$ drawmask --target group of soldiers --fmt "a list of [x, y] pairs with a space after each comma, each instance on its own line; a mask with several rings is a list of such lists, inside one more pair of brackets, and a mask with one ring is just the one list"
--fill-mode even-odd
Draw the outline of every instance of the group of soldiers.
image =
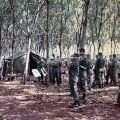
[[[97, 56], [96, 54], [96, 59], [93, 63], [93, 61], [88, 53], [86, 56], [85, 51], [85, 49], [83, 48], [81, 48], [79, 52], [79, 54], [74, 54], [71, 58], [71, 62], [69, 68], [69, 79], [71, 94], [73, 98], [73, 103], [70, 104], [70, 107], [76, 107], [80, 106], [80, 102], [81, 100], [85, 102], [87, 101], [86, 96], [87, 98], [87, 88], [89, 91], [93, 87], [99, 86], [100, 89], [109, 83], [109, 77], [110, 79], [110, 83], [114, 85], [118, 84], [117, 83], [116, 75], [118, 67], [118, 62], [115, 54], [114, 53], [111, 57], [110, 55], [110, 60], [107, 62], [103, 56], [103, 55], [100, 51]], [[79, 97], [78, 90], [79, 88], [81, 95], [82, 93], [82, 97]], [[93, 81], [91, 78], [93, 75], [92, 73], [94, 73], [94, 76]]]
[[58, 58], [56, 59], [52, 59], [45, 64], [45, 62], [41, 61], [38, 63], [37, 68], [39, 72], [41, 75], [42, 76], [38, 77], [39, 83], [40, 81], [43, 85], [47, 80], [47, 85], [48, 83], [47, 79], [45, 82], [45, 79], [44, 79], [47, 74], [49, 78], [45, 78], [48, 79], [49, 79], [49, 83], [52, 85], [56, 85], [60, 86], [61, 82], [61, 65], [62, 65], [60, 60]]
[[[68, 64], [66, 63], [67, 68], [69, 77], [69, 83], [70, 87], [71, 95], [73, 98], [73, 103], [70, 104], [70, 107], [78, 107], [80, 106], [80, 102], [82, 101], [86, 102], [87, 100], [87, 90], [91, 90], [93, 88], [98, 86], [100, 88], [104, 87], [105, 85], [112, 84], [116, 86], [117, 82], [116, 75], [118, 67], [118, 62], [115, 54], [109, 56], [109, 60], [106, 60], [101, 52], [98, 53], [98, 55], [96, 55], [96, 60], [91, 59], [91, 55], [85, 53], [85, 49], [83, 48], [82, 47], [79, 51], [79, 53], [75, 53], [71, 56], [70, 61]], [[60, 86], [62, 82], [61, 74], [64, 72], [61, 70], [63, 66], [61, 60], [57, 58], [58, 59], [51, 59], [51, 61], [49, 61], [49, 70], [47, 70], [49, 75], [49, 80], [50, 84], [54, 85], [58, 84], [56, 85]], [[39, 80], [41, 80], [43, 83], [44, 75], [44, 70], [43, 68], [45, 67], [43, 62], [40, 62], [38, 65], [37, 69], [41, 72], [41, 76]], [[79, 93], [83, 95], [80, 97], [79, 98]], [[110, 83], [109, 81], [110, 79]]]

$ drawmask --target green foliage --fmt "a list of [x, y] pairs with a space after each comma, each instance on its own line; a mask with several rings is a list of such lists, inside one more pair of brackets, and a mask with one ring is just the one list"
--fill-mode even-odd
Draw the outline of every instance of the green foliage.
[[[6, 47], [7, 51], [10, 45], [11, 48], [12, 31], [13, 12], [14, 12], [15, 26], [15, 47], [21, 46], [26, 50], [27, 43], [26, 36], [29, 35], [32, 39], [32, 47], [37, 51], [46, 50], [46, 17], [47, 19], [46, 5], [47, 5], [45, 1], [41, 0], [0, 0], [0, 15], [4, 15], [1, 17], [3, 18], [2, 29], [3, 47]], [[57, 44], [58, 46], [60, 40], [61, 20], [62, 18], [62, 47], [65, 48], [72, 46], [77, 44], [76, 36], [76, 32], [80, 33], [80, 27], [82, 23], [83, 8], [83, 4], [84, 5], [82, 0], [49, 0], [50, 4], [49, 9], [50, 14], [49, 19], [49, 37], [50, 47], [52, 47], [57, 48]], [[115, 0], [91, 0], [89, 8], [88, 17], [87, 34], [86, 39], [88, 39], [87, 44], [88, 42], [95, 43], [105, 43], [111, 40], [111, 37], [114, 32], [114, 34], [113, 41], [120, 42], [120, 23], [119, 19], [120, 15], [119, 8], [119, 1]], [[28, 33], [28, 29], [29, 27], [29, 32], [31, 33]], [[115, 21], [116, 18], [116, 23]], [[40, 50], [37, 49], [39, 48]]]

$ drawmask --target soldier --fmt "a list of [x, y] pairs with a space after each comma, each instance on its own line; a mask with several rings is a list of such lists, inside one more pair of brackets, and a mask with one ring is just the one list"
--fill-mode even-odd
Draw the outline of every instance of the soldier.
[[86, 76], [87, 76], [86, 72], [87, 68], [87, 60], [85, 54], [85, 49], [83, 48], [80, 49], [80, 54], [79, 67], [79, 84], [80, 90], [82, 94], [82, 98], [79, 99], [85, 101], [86, 101], [86, 84], [87, 80]]
[[100, 51], [98, 54], [98, 58], [95, 64], [95, 73], [96, 75], [95, 82], [96, 80], [95, 85], [98, 84], [100, 89], [102, 86], [103, 88], [103, 79], [104, 73], [105, 61], [103, 57], [103, 55]]
[[60, 61], [60, 57], [58, 55], [57, 57], [59, 68], [59, 84], [62, 84], [62, 77], [61, 79], [62, 70], [61, 72], [62, 62]]
[[90, 54], [87, 54], [87, 82], [88, 90], [91, 90], [91, 83], [92, 69], [93, 65], [92, 60]]
[[43, 68], [44, 64], [44, 62], [42, 60], [38, 62], [37, 68], [41, 75], [41, 77], [38, 77], [39, 83], [40, 81], [41, 80], [42, 85], [43, 83], [44, 76], [41, 70]]
[[58, 86], [59, 86], [61, 81], [59, 80], [61, 80], [60, 77], [61, 77], [60, 72], [60, 64], [58, 60], [54, 60], [52, 67], [53, 81], [54, 86], [56, 81]]
[[78, 60], [74, 54], [71, 59], [71, 61], [69, 69], [69, 78], [70, 88], [71, 94], [73, 98], [74, 102], [69, 106], [73, 108], [76, 107], [77, 107], [81, 104], [79, 104], [78, 89], [77, 85], [78, 83], [78, 69], [79, 65]]
[[94, 76], [94, 81], [92, 85], [92, 87], [95, 87], [97, 78], [97, 74], [95, 66], [95, 61], [97, 61], [98, 57], [98, 55], [95, 56], [96, 59], [94, 61], [94, 70], [93, 68]]
[[107, 66], [107, 69], [106, 80], [105, 84], [108, 85], [109, 80], [111, 72], [110, 65], [112, 58], [112, 54], [111, 56], [110, 54], [109, 59]]
[[116, 54], [113, 54], [113, 57], [110, 64], [111, 75], [110, 73], [111, 83], [113, 83], [115, 86], [117, 82], [116, 78], [116, 74], [118, 66], [118, 62], [116, 58]]
[[53, 84], [53, 79], [52, 68], [53, 64], [53, 60], [52, 58], [49, 62], [49, 78], [50, 82], [49, 80], [50, 84]]

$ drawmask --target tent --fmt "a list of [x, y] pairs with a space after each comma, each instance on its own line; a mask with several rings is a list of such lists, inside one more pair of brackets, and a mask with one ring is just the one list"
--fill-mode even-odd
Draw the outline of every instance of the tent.
[[[15, 54], [13, 57], [13, 72], [16, 74], [21, 73], [19, 74], [24, 74], [26, 64], [27, 54], [28, 53], [23, 52], [22, 52]], [[37, 67], [38, 60], [39, 61], [42, 59], [38, 54], [31, 52], [30, 53], [29, 58], [28, 73], [30, 75], [32, 75], [32, 69], [38, 68]], [[4, 74], [8, 74], [12, 72], [12, 57], [9, 57], [3, 60], [4, 62], [3, 67], [3, 71], [2, 69], [3, 73]]]

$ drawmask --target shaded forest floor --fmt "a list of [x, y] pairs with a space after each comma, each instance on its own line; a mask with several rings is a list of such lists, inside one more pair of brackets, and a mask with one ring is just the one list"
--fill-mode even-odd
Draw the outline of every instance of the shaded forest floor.
[[1, 81], [3, 82], [0, 82], [0, 120], [120, 120], [120, 108], [116, 104], [116, 100], [118, 87], [106, 87], [102, 89], [95, 89], [90, 92], [88, 90], [88, 102], [85, 104], [81, 104], [80, 108], [76, 110], [72, 109], [71, 109], [67, 106], [71, 99], [69, 91], [68, 81], [63, 81], [64, 85], [63, 83], [60, 88], [53, 86], [48, 86], [48, 87], [41, 85], [34, 84], [32, 85], [20, 85], [19, 81], [15, 81], [5, 82]]

